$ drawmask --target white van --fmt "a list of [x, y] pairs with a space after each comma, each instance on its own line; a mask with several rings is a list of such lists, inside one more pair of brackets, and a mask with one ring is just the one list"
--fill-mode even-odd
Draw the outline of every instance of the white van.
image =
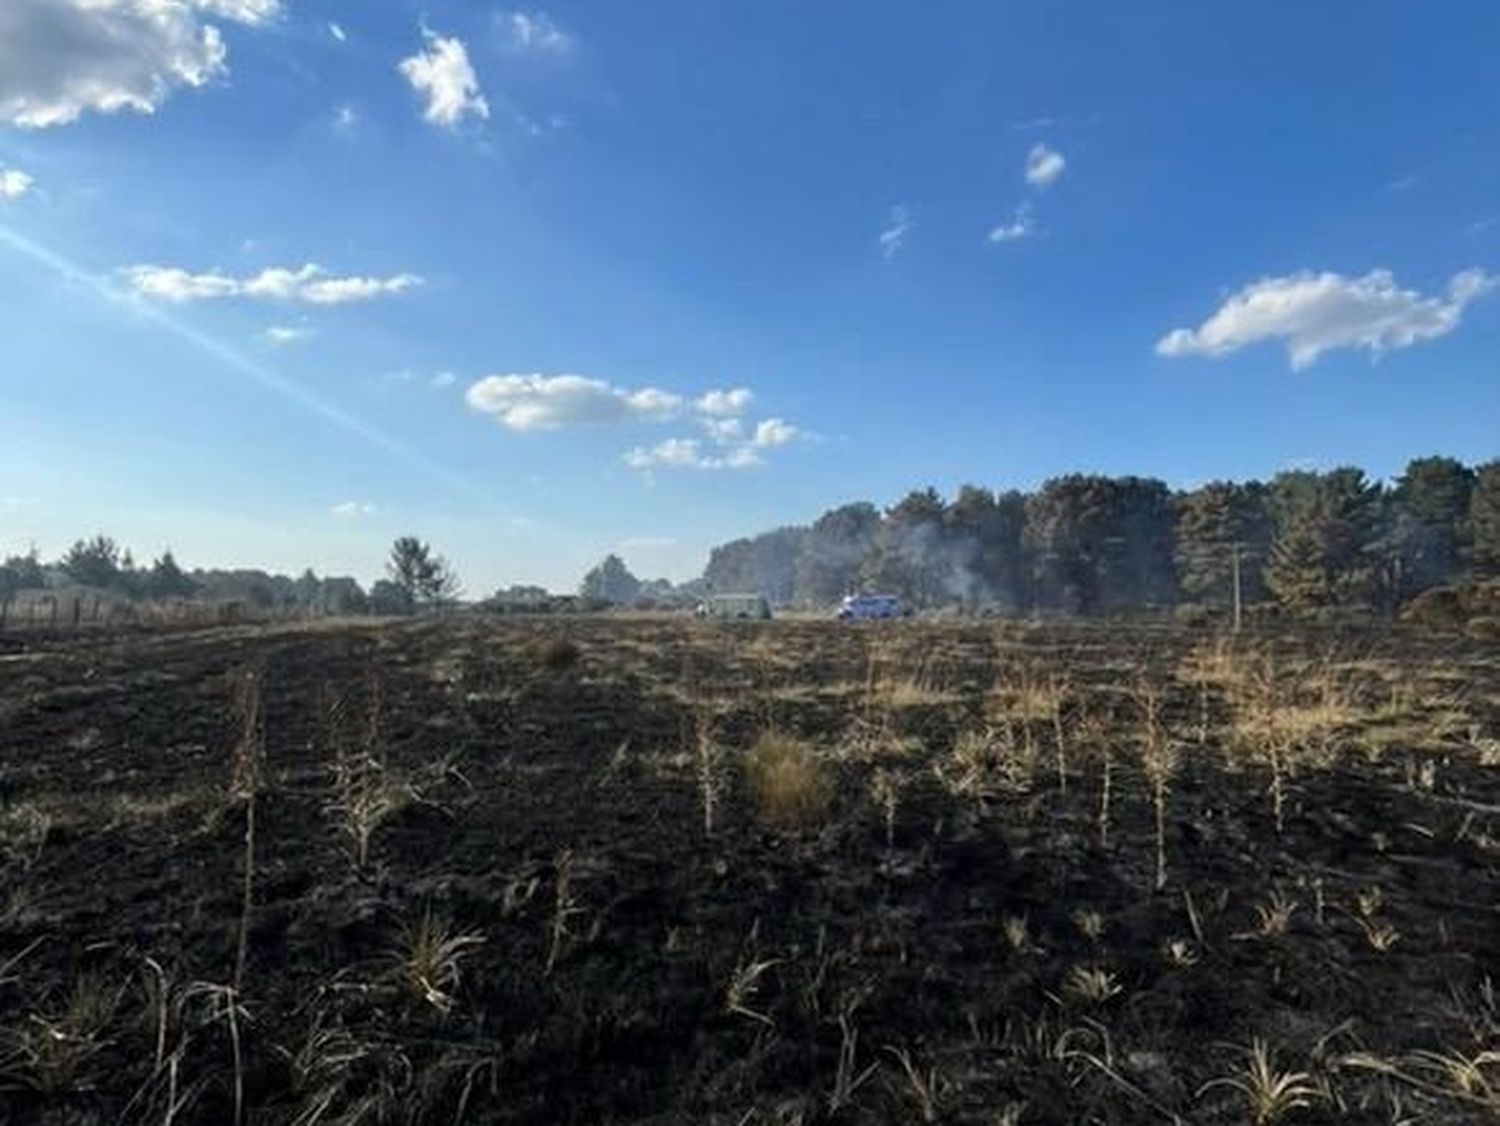
[[841, 602], [836, 612], [836, 617], [840, 620], [860, 620], [891, 619], [905, 616], [908, 612], [898, 596], [879, 594], [859, 594], [846, 596]]
[[713, 595], [700, 602], [696, 608], [696, 615], [701, 618], [740, 620], [766, 620], [772, 617], [770, 605], [765, 597], [759, 594], [730, 593]]

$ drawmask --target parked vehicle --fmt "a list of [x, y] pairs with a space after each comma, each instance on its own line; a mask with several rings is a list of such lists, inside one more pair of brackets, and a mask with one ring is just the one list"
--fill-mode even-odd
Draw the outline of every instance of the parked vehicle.
[[767, 620], [773, 617], [768, 600], [760, 594], [737, 593], [711, 595], [697, 605], [695, 612], [699, 618], [737, 620]]
[[841, 602], [836, 612], [836, 617], [840, 620], [869, 620], [898, 618], [908, 615], [909, 611], [898, 596], [881, 594], [859, 594], [845, 597]]

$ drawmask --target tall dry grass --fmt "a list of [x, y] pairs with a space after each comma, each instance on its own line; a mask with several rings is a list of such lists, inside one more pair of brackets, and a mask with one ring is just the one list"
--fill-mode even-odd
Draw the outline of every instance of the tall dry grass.
[[834, 794], [833, 772], [816, 747], [804, 741], [773, 731], [766, 731], [758, 737], [745, 758], [744, 777], [758, 816], [767, 824], [788, 828], [806, 827], [824, 821], [831, 807]]

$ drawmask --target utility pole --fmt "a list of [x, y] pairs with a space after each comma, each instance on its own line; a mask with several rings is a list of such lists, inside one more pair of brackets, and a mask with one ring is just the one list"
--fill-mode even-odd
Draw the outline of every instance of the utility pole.
[[1242, 621], [1241, 551], [1240, 543], [1236, 541], [1233, 546], [1233, 630], [1236, 634], [1240, 632]]

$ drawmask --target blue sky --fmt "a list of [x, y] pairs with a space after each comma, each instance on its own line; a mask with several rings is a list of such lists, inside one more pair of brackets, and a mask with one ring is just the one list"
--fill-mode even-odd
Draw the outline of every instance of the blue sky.
[[1174, 485], [1354, 461], [1381, 477], [1432, 451], [1478, 461], [1500, 454], [1500, 292], [1500, 121], [1500, 4], [1408, 0], [866, 3], [738, 2], [549, 3], [543, 8], [452, 0], [6, 0], [0, 27], [0, 549], [57, 553], [77, 536], [106, 530], [146, 557], [170, 544], [185, 563], [376, 575], [392, 537], [415, 531], [453, 559], [472, 595], [518, 580], [566, 587], [609, 549], [644, 575], [692, 576], [712, 544], [862, 498], [889, 504], [914, 485], [1028, 487], [1068, 470], [1157, 475]]

